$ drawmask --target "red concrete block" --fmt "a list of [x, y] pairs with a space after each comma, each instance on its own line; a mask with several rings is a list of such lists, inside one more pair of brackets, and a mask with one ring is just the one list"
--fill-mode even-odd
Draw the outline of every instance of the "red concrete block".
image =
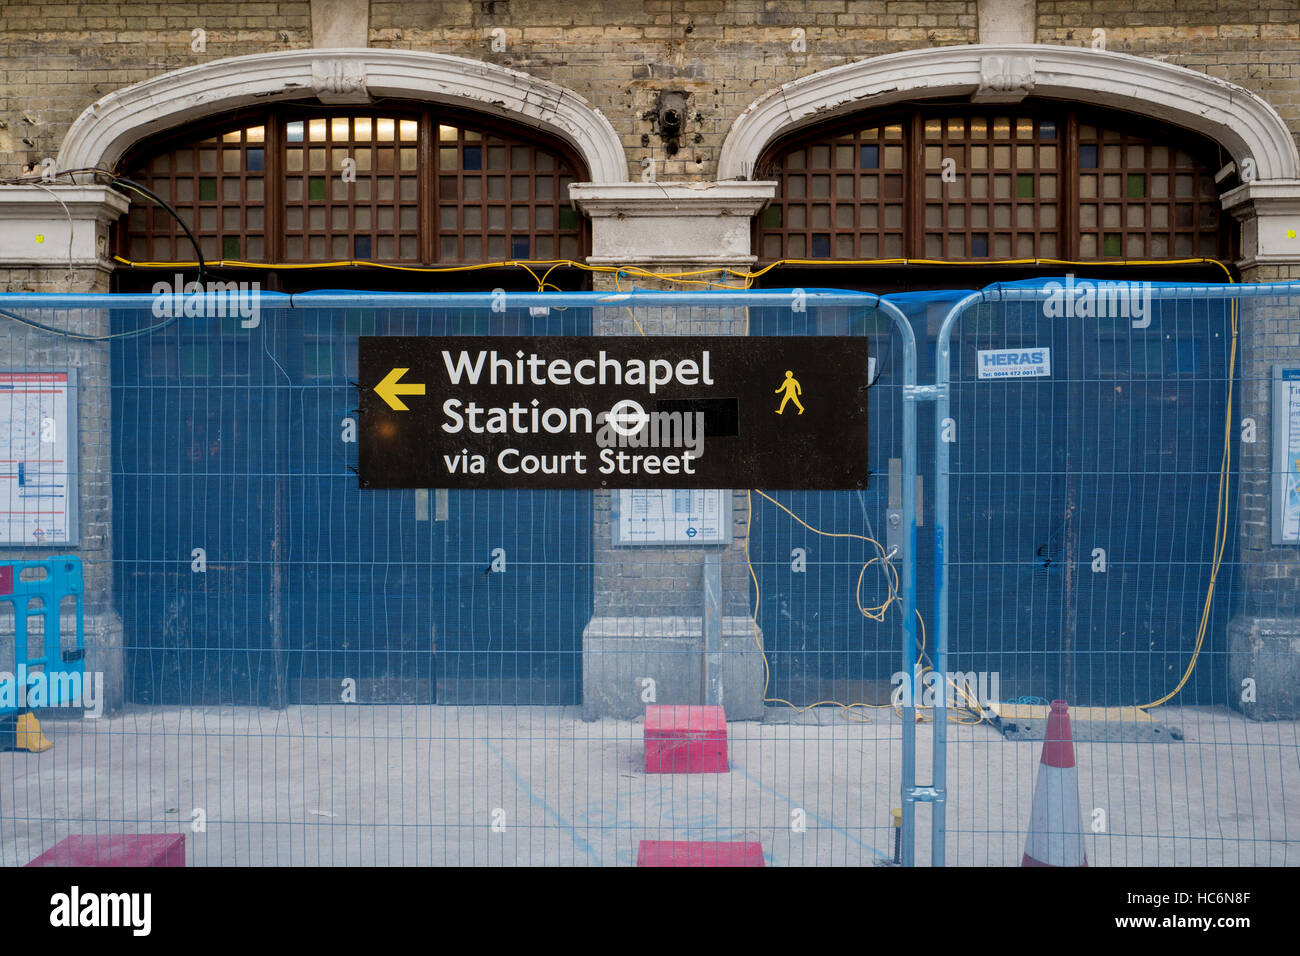
[[90, 835], [71, 835], [27, 864], [28, 867], [185, 867], [185, 836], [181, 833], [166, 834], [125, 834], [98, 836]]
[[4, 566], [0, 566], [0, 595], [8, 595], [13, 593], [14, 589], [14, 568], [11, 564]]
[[765, 864], [760, 842], [707, 842], [642, 840], [639, 845], [637, 861], [637, 867], [765, 867]]
[[676, 706], [652, 705], [647, 708], [644, 732], [646, 773], [728, 773], [725, 715], [722, 706]]

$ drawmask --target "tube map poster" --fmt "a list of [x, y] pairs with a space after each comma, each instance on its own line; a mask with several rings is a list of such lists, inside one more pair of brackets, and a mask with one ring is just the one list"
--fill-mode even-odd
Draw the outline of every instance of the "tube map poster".
[[73, 456], [68, 440], [74, 433], [70, 415], [70, 394], [74, 384], [68, 372], [0, 371], [0, 544], [46, 546], [75, 543], [75, 511], [72, 486]]

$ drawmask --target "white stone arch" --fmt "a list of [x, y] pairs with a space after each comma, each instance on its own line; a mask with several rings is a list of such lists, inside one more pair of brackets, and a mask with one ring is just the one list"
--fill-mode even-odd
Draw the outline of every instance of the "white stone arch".
[[1258, 181], [1300, 179], [1300, 156], [1293, 136], [1275, 110], [1255, 93], [1206, 74], [1157, 60], [1088, 48], [1033, 44], [957, 45], [910, 51], [871, 58], [822, 71], [787, 83], [754, 101], [734, 122], [720, 152], [718, 179], [749, 179], [763, 150], [780, 136], [843, 115], [905, 101], [967, 96], [976, 102], [1015, 102], [1029, 95], [1125, 110], [1193, 130], [1222, 145], [1238, 164], [1247, 156], [1254, 160]]
[[618, 183], [627, 181], [627, 163], [622, 145], [609, 120], [582, 98], [564, 87], [489, 63], [449, 55], [406, 50], [404, 49], [309, 49], [271, 52], [216, 60], [169, 72], [108, 94], [87, 108], [71, 125], [56, 159], [60, 170], [99, 166], [111, 169], [131, 146], [154, 134], [219, 113], [251, 105], [314, 99], [327, 103], [358, 104], [383, 96], [458, 106], [507, 119], [557, 137], [573, 147], [586, 163], [592, 183]]

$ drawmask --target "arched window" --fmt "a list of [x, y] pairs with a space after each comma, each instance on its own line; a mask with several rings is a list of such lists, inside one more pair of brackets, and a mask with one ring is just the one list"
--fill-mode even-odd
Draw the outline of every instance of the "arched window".
[[[126, 156], [119, 168], [169, 201], [194, 230], [205, 259], [298, 263], [362, 260], [398, 264], [455, 265], [519, 259], [580, 259], [588, 252], [587, 226], [569, 203], [568, 186], [588, 177], [582, 163], [566, 145], [493, 118], [433, 108], [335, 109], [299, 106], [243, 113], [144, 144]], [[117, 253], [135, 262], [193, 260], [193, 248], [173, 218], [154, 204], [134, 202], [117, 231]]]
[[762, 260], [913, 258], [974, 260], [1036, 258], [1095, 260], [1235, 257], [1235, 224], [1221, 212], [1217, 193], [1236, 184], [1235, 176], [1216, 185], [1214, 175], [1227, 161], [1215, 145], [1184, 131], [1118, 113], [1030, 103], [1009, 107], [925, 107], [858, 117], [779, 141], [761, 159], [755, 178], [777, 180], [777, 196], [757, 222], [756, 250]]

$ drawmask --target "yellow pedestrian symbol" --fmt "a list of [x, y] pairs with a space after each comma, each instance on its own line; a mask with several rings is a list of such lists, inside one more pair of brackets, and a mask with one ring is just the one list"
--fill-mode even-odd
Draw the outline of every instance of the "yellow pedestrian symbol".
[[798, 409], [798, 414], [802, 415], [805, 410], [798, 397], [802, 392], [800, 384], [793, 376], [793, 371], [786, 370], [785, 381], [773, 392], [777, 394], [784, 393], [784, 397], [779, 408], [774, 413], [783, 415], [786, 404], [793, 401]]

